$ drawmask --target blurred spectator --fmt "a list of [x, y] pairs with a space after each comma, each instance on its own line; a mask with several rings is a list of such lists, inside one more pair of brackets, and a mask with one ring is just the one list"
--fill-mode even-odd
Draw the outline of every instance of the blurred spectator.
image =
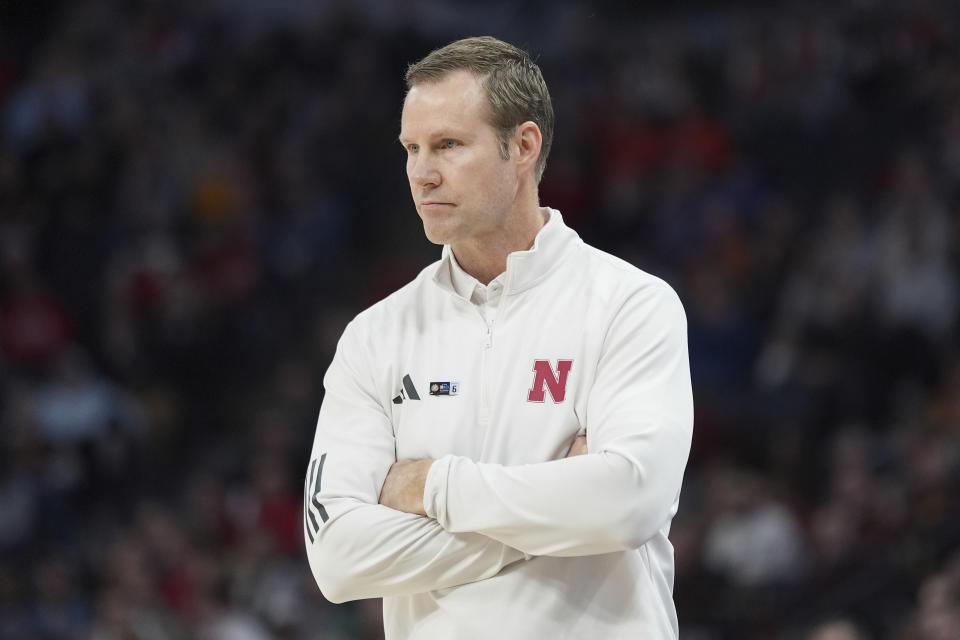
[[861, 633], [853, 623], [844, 619], [840, 619], [823, 623], [817, 627], [807, 635], [805, 640], [865, 640], [865, 636]]
[[218, 583], [209, 586], [207, 591], [200, 595], [198, 616], [197, 635], [198, 640], [272, 640], [272, 635], [254, 614], [230, 605], [227, 595], [223, 591], [227, 585]]
[[717, 512], [707, 530], [704, 541], [704, 562], [707, 567], [721, 574], [734, 584], [745, 587], [754, 587], [796, 581], [803, 573], [805, 551], [799, 527], [789, 510], [766, 494], [759, 478], [745, 470], [733, 468], [718, 468], [710, 475], [708, 504]]
[[67, 446], [107, 439], [114, 430], [118, 437], [138, 437], [143, 427], [138, 408], [129, 397], [125, 397], [122, 391], [96, 374], [86, 355], [77, 349], [63, 355], [53, 366], [50, 378], [38, 386], [33, 397], [34, 412], [33, 419], [40, 436], [55, 446]]
[[36, 484], [23, 464], [4, 446], [0, 451], [0, 553], [10, 553], [24, 547], [33, 531], [37, 517], [37, 504], [38, 500]]
[[5, 571], [0, 574], [0, 638], [7, 640], [29, 640], [34, 632], [26, 606], [22, 585], [18, 582], [18, 577], [12, 571]]
[[87, 636], [92, 616], [90, 602], [81, 589], [74, 568], [61, 558], [49, 558], [42, 561], [35, 569], [33, 578], [37, 596], [30, 613], [32, 634], [40, 638], [55, 638], [67, 640], [81, 640]]
[[17, 364], [33, 367], [44, 367], [56, 360], [66, 349], [71, 335], [71, 322], [67, 311], [56, 297], [45, 291], [32, 275], [25, 273], [13, 274], [7, 293], [0, 298], [0, 346], [8, 359]]
[[94, 630], [106, 639], [116, 637], [125, 638], [127, 633], [138, 640], [180, 640], [190, 636], [185, 632], [186, 621], [177, 618], [175, 613], [163, 603], [159, 595], [158, 579], [152, 573], [143, 547], [132, 531], [124, 533], [123, 538], [102, 553], [104, 585], [100, 591]]
[[960, 627], [960, 556], [954, 554], [950, 562], [940, 571], [928, 577], [923, 583], [919, 592], [919, 605], [908, 631], [911, 637], [920, 640], [947, 640], [956, 636], [957, 631]]

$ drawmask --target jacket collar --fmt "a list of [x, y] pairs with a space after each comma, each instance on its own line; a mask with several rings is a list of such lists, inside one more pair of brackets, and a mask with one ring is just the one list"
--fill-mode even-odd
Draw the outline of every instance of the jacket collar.
[[[508, 255], [506, 271], [497, 278], [504, 280], [504, 295], [512, 295], [533, 287], [553, 271], [564, 255], [576, 244], [581, 242], [577, 233], [565, 225], [560, 212], [554, 209], [548, 209], [550, 217], [535, 237], [533, 245], [529, 250], [514, 252]], [[444, 245], [441, 258], [433, 275], [433, 280], [442, 288], [458, 295], [452, 279], [452, 267], [453, 255], [450, 245]]]

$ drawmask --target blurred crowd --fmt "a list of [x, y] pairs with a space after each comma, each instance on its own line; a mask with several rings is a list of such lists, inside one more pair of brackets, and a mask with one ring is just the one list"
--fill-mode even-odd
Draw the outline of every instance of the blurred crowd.
[[408, 195], [397, 137], [405, 65], [456, 37], [489, 32], [533, 51], [553, 93], [559, 128], [540, 193], [587, 241], [669, 281], [686, 306], [696, 409], [694, 445], [671, 538], [676, 550], [676, 596], [683, 640], [956, 640], [960, 635], [960, 261], [960, 9], [948, 1], [738, 2], [731, 5], [554, 1], [468, 3], [431, 1], [47, 0], [0, 4], [0, 640], [338, 640], [381, 638], [379, 601], [327, 604], [312, 581], [302, 548], [302, 486], [326, 367], [345, 322], [440, 255], [424, 238]]

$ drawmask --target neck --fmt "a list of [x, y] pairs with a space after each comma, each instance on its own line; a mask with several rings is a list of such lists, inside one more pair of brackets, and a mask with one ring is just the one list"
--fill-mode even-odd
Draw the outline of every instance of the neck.
[[531, 248], [538, 233], [549, 218], [547, 210], [538, 206], [534, 206], [510, 216], [504, 226], [488, 236], [469, 240], [451, 247], [458, 264], [469, 274], [485, 285], [505, 271], [508, 254], [518, 251], [525, 251]]

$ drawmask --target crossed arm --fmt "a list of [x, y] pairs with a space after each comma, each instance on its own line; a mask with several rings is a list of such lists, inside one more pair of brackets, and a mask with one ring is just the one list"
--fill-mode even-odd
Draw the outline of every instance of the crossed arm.
[[372, 368], [357, 359], [370, 342], [349, 327], [324, 382], [328, 390], [322, 407], [314, 448], [314, 460], [329, 452], [322, 482], [307, 491], [305, 526], [310, 540], [306, 550], [315, 579], [326, 596], [335, 602], [360, 598], [413, 594], [487, 579], [513, 563], [538, 555], [573, 556], [613, 552], [638, 548], [670, 522], [675, 510], [692, 431], [692, 401], [686, 345], [686, 324], [681, 305], [669, 288], [652, 287], [624, 303], [611, 324], [590, 393], [587, 414], [591, 445], [590, 455], [585, 455], [586, 439], [577, 440], [566, 459], [511, 467], [449, 455], [436, 460], [396, 460], [392, 427], [370, 378]]
[[[379, 504], [403, 512], [422, 516], [426, 516], [425, 506], [423, 500], [425, 485], [428, 473], [434, 461], [433, 459], [412, 459], [398, 461], [392, 465], [385, 479], [379, 498]], [[578, 435], [570, 449], [567, 458], [588, 453], [586, 435]]]

